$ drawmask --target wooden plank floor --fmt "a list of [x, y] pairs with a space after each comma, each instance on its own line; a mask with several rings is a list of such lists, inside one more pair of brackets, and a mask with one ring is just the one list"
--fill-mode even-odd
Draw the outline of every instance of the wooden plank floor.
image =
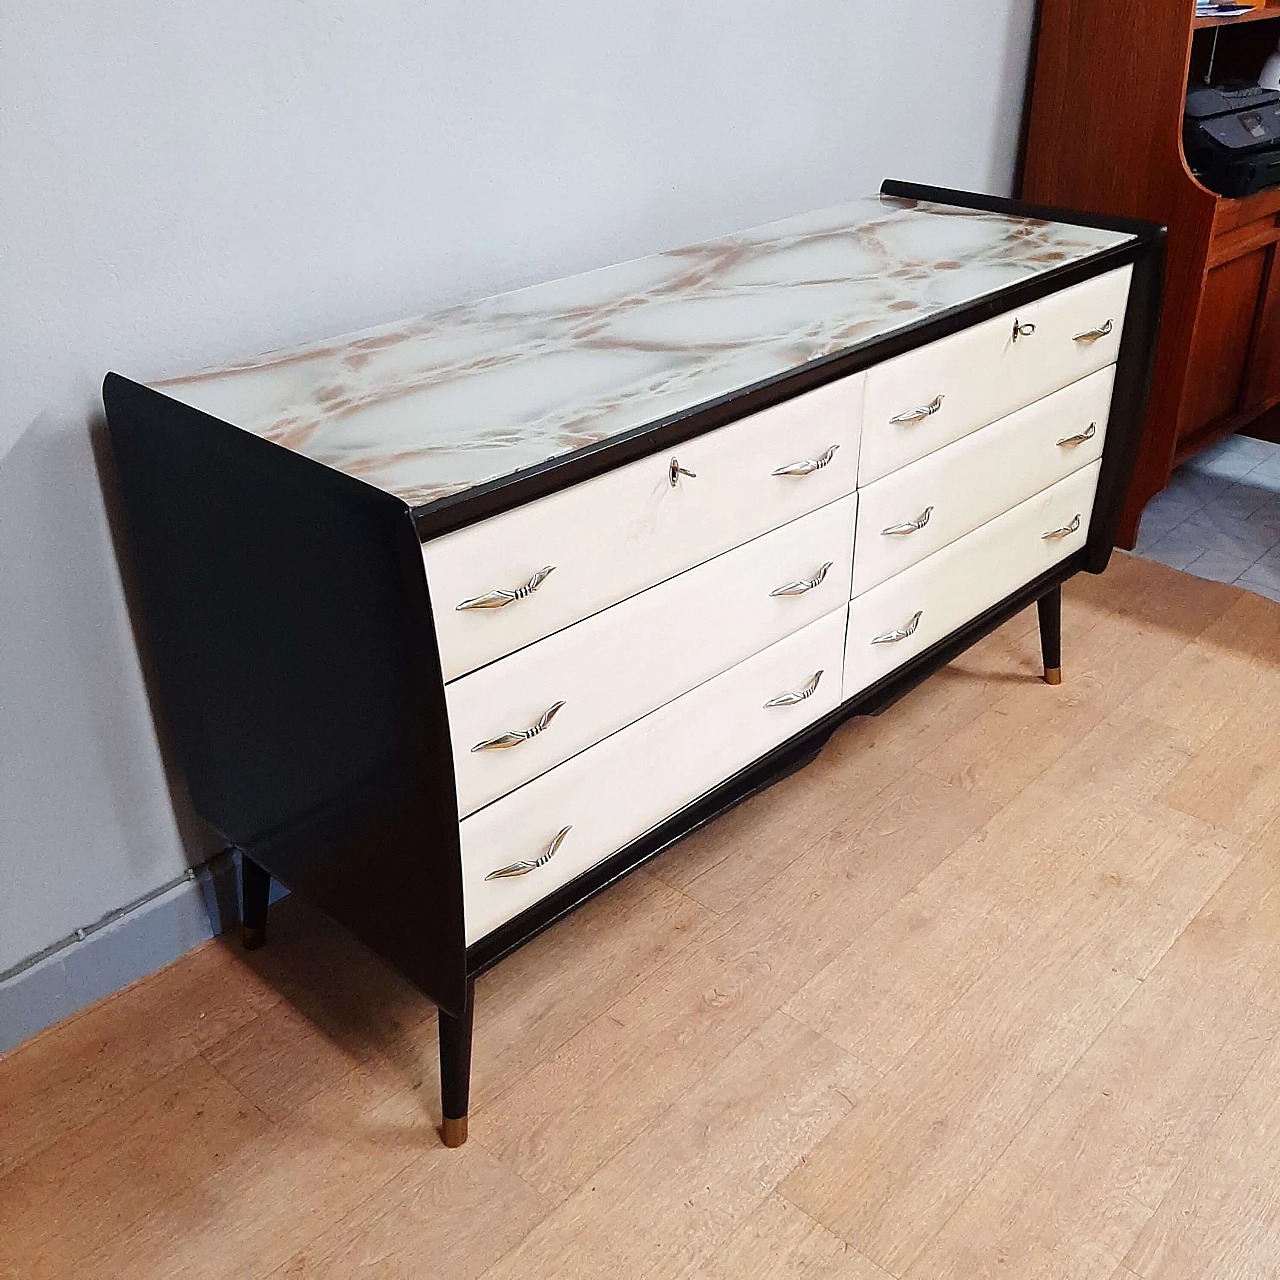
[[277, 908], [268, 949], [251, 956], [218, 941], [0, 1058], [0, 1277], [47, 1277], [696, 1277], [700, 1280], [1036, 1277], [1162, 1280], [1280, 1277], [1280, 605], [1119, 554], [1107, 574], [1066, 588], [1064, 685], [1039, 682], [1034, 611], [1023, 614], [880, 718], [846, 725], [813, 765], [705, 829], [499, 967], [478, 984], [472, 1140], [458, 1152], [439, 1146], [433, 1008], [373, 958], [299, 903]]

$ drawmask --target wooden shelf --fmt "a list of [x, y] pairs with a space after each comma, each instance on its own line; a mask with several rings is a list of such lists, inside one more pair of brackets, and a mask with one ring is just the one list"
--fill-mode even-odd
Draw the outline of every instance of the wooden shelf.
[[1240, 25], [1260, 21], [1280, 18], [1280, 3], [1270, 3], [1253, 9], [1249, 12], [1231, 16], [1196, 16], [1193, 20], [1193, 29], [1197, 29], [1233, 25]]

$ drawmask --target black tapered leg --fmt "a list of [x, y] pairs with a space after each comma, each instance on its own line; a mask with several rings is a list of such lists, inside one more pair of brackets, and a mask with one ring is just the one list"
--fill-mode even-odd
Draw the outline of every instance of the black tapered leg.
[[271, 881], [270, 874], [255, 863], [246, 855], [241, 855], [242, 919], [242, 944], [245, 949], [253, 950], [262, 946], [266, 939], [266, 929]]
[[1045, 682], [1051, 685], [1060, 685], [1062, 680], [1061, 661], [1061, 585], [1056, 585], [1037, 602]]
[[440, 1009], [438, 1016], [438, 1025], [442, 1110], [441, 1137], [446, 1147], [459, 1147], [466, 1141], [467, 1135], [474, 1001], [474, 981], [467, 983], [466, 1003], [461, 1015], [457, 1018]]

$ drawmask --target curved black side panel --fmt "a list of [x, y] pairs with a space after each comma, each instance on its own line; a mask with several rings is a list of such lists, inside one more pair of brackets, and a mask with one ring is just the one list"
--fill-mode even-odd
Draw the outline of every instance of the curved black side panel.
[[466, 983], [458, 825], [446, 712], [419, 540], [407, 507], [395, 498], [112, 373], [104, 382], [104, 398], [164, 708], [197, 811], [233, 844], [351, 930], [447, 1009], [464, 1007]]
[[1105, 571], [1114, 546], [1139, 453], [1148, 406], [1162, 314], [1166, 252], [1166, 231], [1160, 226], [1153, 235], [1147, 253], [1135, 261], [1123, 334], [1118, 355], [1108, 431], [1117, 433], [1115, 446], [1104, 451], [1087, 547], [1085, 569], [1096, 574]]

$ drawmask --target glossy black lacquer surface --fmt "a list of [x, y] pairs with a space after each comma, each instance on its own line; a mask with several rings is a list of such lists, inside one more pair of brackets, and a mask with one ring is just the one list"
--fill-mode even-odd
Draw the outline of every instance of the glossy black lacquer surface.
[[1056, 585], [1052, 590], [1041, 596], [1037, 602], [1038, 620], [1042, 654], [1042, 661], [1046, 672], [1060, 673], [1062, 661], [1061, 650], [1061, 585]]
[[474, 983], [468, 983], [465, 1002], [455, 1016], [442, 1010], [438, 1024], [438, 1039], [441, 1085], [442, 1117], [448, 1121], [468, 1116], [470, 1075], [474, 1016]]
[[462, 1009], [465, 999], [462, 893], [451, 751], [435, 639], [418, 538], [403, 502], [112, 373], [104, 382], [104, 399], [163, 708], [198, 814], [273, 876], [316, 902], [447, 1008]]

